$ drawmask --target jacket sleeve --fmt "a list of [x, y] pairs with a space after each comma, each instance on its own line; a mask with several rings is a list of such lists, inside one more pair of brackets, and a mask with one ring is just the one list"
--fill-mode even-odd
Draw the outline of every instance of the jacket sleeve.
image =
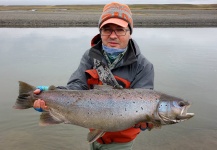
[[140, 62], [138, 62], [136, 68], [137, 66], [136, 73], [136, 74], [134, 79], [131, 84], [131, 88], [139, 88], [154, 89], [154, 69], [153, 64], [149, 62], [146, 58], [142, 57]]
[[89, 54], [89, 51], [86, 51], [82, 57], [82, 58], [79, 65], [77, 69], [71, 76], [67, 84], [67, 86], [59, 86], [56, 88], [62, 89], [79, 90], [88, 90], [87, 79], [87, 77], [85, 71], [91, 68], [92, 68], [92, 63], [88, 54]]

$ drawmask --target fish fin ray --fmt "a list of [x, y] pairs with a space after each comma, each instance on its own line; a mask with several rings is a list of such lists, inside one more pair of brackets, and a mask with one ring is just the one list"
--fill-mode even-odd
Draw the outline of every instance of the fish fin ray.
[[98, 138], [102, 137], [105, 133], [106, 132], [101, 130], [95, 129], [94, 130], [89, 132], [87, 137], [87, 141], [90, 143], [92, 143], [98, 139]]
[[114, 86], [114, 87], [110, 85], [104, 84], [102, 85], [94, 85], [94, 88], [92, 89], [97, 90], [104, 90], [107, 91], [105, 90], [118, 89], [124, 89], [122, 87], [118, 86]]
[[19, 94], [27, 93], [35, 90], [37, 88], [33, 86], [22, 81], [19, 81]]
[[94, 85], [94, 90], [109, 90], [113, 89], [113, 87], [109, 85], [103, 84], [105, 85]]
[[13, 107], [13, 108], [18, 109], [27, 109], [32, 107], [34, 102], [34, 100], [32, 96], [33, 95], [33, 91], [37, 88], [33, 86], [21, 81], [19, 81], [19, 95], [16, 101], [14, 106]]
[[48, 112], [43, 112], [40, 116], [40, 120], [39, 124], [42, 126], [52, 125], [57, 124], [59, 124], [65, 122], [57, 118], [55, 118]]

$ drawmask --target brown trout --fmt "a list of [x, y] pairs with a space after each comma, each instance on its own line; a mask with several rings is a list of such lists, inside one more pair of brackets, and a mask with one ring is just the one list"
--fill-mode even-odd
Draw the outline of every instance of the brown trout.
[[88, 134], [88, 142], [94, 142], [99, 137], [103, 135], [106, 132], [112, 132], [124, 130], [134, 126], [136, 124], [142, 122], [148, 122], [158, 126], [178, 123], [191, 118], [195, 115], [192, 113], [187, 113], [187, 111], [190, 106], [189, 102], [182, 99], [159, 92], [153, 90], [143, 89], [111, 89], [111, 88], [87, 90], [57, 90], [54, 86], [50, 86], [48, 91], [41, 92], [38, 96], [32, 92], [37, 88], [24, 82], [19, 81], [19, 95], [14, 106], [17, 109], [27, 109], [33, 107], [34, 100], [43, 99], [50, 110], [42, 113], [40, 117], [40, 125], [46, 125], [63, 123], [77, 125], [86, 128], [96, 129]]

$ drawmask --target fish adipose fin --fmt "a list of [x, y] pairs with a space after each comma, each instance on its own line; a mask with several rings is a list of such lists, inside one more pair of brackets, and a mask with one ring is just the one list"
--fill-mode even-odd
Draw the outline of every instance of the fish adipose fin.
[[49, 86], [48, 90], [56, 90], [57, 89], [54, 85], [50, 85], [52, 86]]
[[32, 107], [34, 102], [33, 95], [33, 91], [37, 88], [33, 86], [21, 81], [19, 81], [19, 95], [16, 101], [14, 106], [13, 107], [13, 108], [18, 109], [27, 109]]
[[64, 121], [61, 120], [52, 116], [51, 116], [49, 112], [43, 112], [40, 116], [40, 120], [39, 125], [44, 126], [50, 125], [63, 123]]
[[99, 130], [95, 129], [93, 130], [88, 133], [87, 140], [89, 143], [93, 143], [95, 141], [99, 138], [103, 136], [105, 133], [106, 132]]

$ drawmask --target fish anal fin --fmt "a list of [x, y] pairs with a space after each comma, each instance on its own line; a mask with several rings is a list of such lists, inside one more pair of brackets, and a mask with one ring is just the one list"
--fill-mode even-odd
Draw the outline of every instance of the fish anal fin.
[[88, 133], [87, 140], [89, 143], [93, 143], [95, 141], [99, 138], [103, 136], [105, 133], [105, 131], [95, 129], [93, 130]]
[[43, 112], [40, 116], [40, 120], [39, 125], [44, 126], [58, 124], [65, 122], [63, 121], [58, 119], [51, 116], [49, 112]]

